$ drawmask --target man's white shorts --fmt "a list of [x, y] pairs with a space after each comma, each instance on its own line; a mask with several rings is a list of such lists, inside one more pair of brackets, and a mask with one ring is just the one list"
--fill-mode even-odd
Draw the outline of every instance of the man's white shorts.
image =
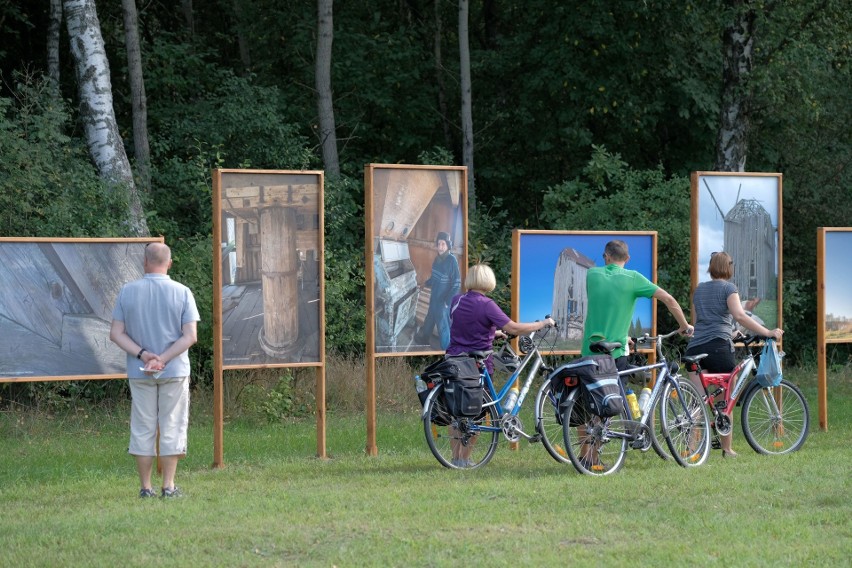
[[187, 435], [189, 412], [189, 376], [180, 378], [140, 379], [129, 379], [132, 400], [131, 409], [129, 454], [140, 456], [156, 456], [156, 438], [158, 426], [160, 435], [159, 442], [159, 455], [164, 456], [185, 455], [187, 447]]

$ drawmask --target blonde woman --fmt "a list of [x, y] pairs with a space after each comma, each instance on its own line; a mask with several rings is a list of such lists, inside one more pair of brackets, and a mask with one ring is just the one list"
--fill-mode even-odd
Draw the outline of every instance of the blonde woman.
[[[450, 340], [446, 353], [450, 356], [460, 355], [473, 351], [491, 351], [496, 332], [501, 331], [512, 335], [527, 334], [555, 324], [554, 320], [548, 317], [541, 321], [530, 323], [518, 323], [511, 320], [488, 295], [496, 286], [496, 279], [493, 271], [489, 266], [482, 264], [475, 264], [468, 270], [464, 285], [466, 290], [463, 294], [455, 295], [450, 304], [451, 315]], [[469, 458], [474, 445], [473, 440], [467, 445], [453, 444], [453, 465], [460, 467], [469, 467]], [[493, 373], [493, 362], [490, 356], [484, 361], [489, 373]]]

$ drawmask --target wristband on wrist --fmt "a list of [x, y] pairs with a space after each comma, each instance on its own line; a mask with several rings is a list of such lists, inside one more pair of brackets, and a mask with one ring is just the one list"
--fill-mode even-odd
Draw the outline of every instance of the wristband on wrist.
[[138, 353], [136, 357], [137, 359], [141, 360], [141, 357], [143, 353], [147, 351], [145, 348], [142, 348]]

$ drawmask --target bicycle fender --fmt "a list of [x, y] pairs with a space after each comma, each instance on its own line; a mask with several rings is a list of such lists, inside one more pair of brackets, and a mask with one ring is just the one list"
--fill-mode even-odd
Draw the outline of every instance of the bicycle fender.
[[424, 420], [426, 417], [426, 411], [428, 404], [437, 394], [439, 390], [443, 391], [443, 383], [441, 385], [434, 387], [429, 394], [424, 402], [421, 412], [421, 420]]
[[762, 388], [760, 384], [754, 379], [746, 388], [743, 392], [738, 398], [735, 405], [737, 407], [741, 406], [741, 402], [746, 399], [746, 398], [753, 390]]

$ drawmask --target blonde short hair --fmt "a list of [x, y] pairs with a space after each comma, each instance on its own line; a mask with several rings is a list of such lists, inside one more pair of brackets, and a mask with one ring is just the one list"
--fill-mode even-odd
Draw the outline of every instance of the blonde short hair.
[[484, 264], [477, 264], [470, 267], [465, 278], [465, 288], [468, 290], [473, 290], [485, 293], [491, 292], [496, 286], [496, 278], [492, 269], [488, 266]]
[[715, 279], [730, 279], [734, 273], [734, 262], [728, 253], [724, 252], [713, 252], [711, 255], [708, 271], [711, 277]]

